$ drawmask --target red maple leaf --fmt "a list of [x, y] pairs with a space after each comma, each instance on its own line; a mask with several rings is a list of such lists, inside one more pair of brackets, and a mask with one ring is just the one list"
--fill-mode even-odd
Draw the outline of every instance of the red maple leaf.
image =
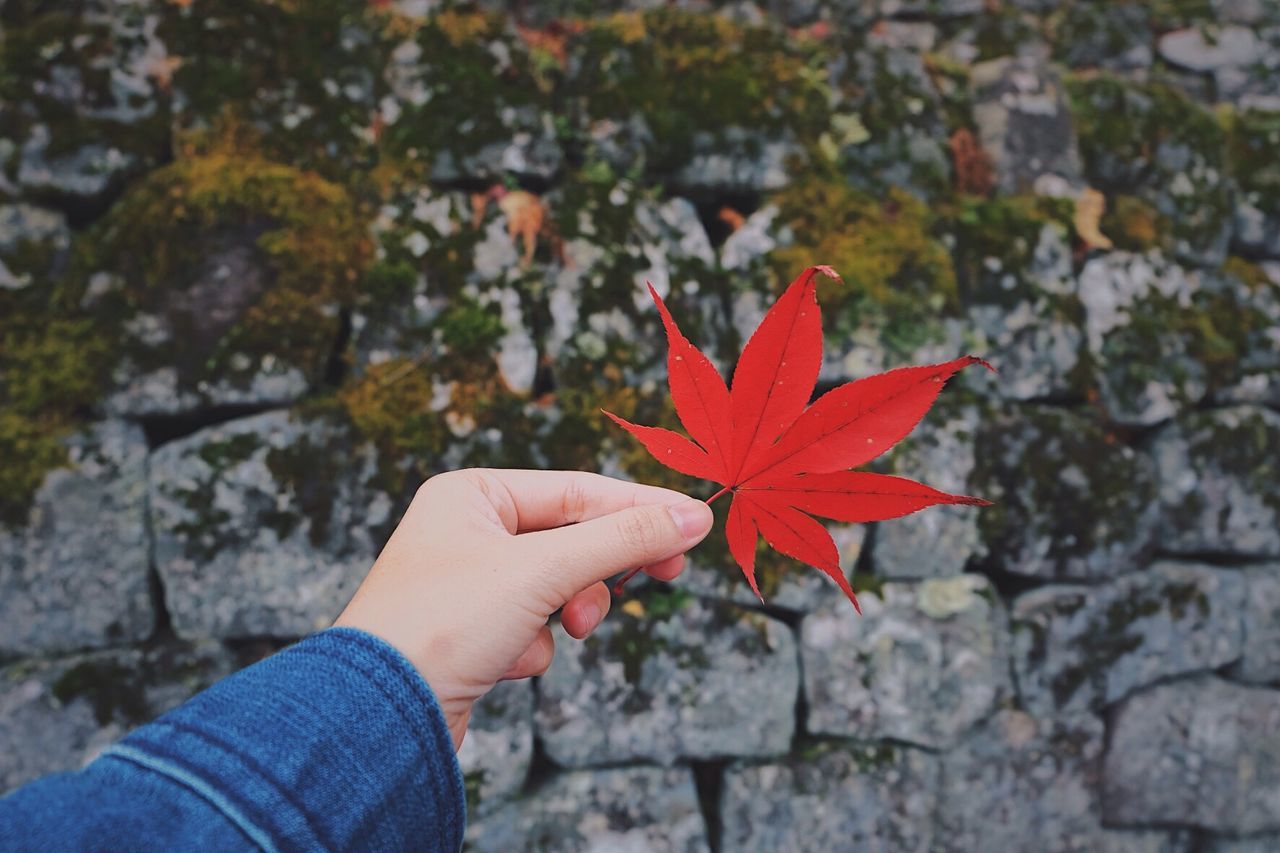
[[[755, 579], [754, 564], [758, 534], [777, 551], [818, 568], [832, 578], [861, 613], [857, 598], [840, 568], [837, 547], [828, 532], [812, 515], [844, 522], [867, 522], [900, 517], [935, 504], [990, 505], [981, 498], [948, 494], [906, 478], [849, 470], [873, 460], [908, 434], [933, 404], [948, 378], [971, 364], [992, 365], [972, 355], [939, 364], [901, 368], [841, 385], [808, 404], [816, 384], [822, 359], [822, 330], [814, 277], [819, 273], [840, 281], [831, 267], [817, 266], [806, 269], [775, 302], [743, 349], [729, 389], [710, 360], [683, 336], [657, 292], [649, 286], [667, 333], [669, 386], [677, 415], [693, 440], [670, 430], [633, 424], [611, 413], [603, 412], [638, 439], [657, 460], [680, 473], [717, 482], [724, 487], [706, 502], [710, 503], [728, 491], [733, 495], [725, 529], [729, 547], [753, 591], [763, 601]], [[615, 594], [635, 574], [634, 570], [615, 584]]]

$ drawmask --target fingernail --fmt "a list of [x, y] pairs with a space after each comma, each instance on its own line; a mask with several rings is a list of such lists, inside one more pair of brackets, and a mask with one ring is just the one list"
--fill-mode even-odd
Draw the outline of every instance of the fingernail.
[[708, 506], [701, 501], [690, 499], [684, 502], [669, 506], [668, 509], [681, 533], [686, 540], [700, 540], [709, 531], [712, 521], [712, 513]]
[[593, 629], [601, 620], [601, 610], [598, 605], [589, 603], [582, 606], [581, 612], [588, 630]]

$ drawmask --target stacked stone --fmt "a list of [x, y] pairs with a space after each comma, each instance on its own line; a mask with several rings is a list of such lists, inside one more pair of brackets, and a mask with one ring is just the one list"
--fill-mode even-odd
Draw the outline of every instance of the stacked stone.
[[[478, 704], [461, 754], [474, 849], [1270, 850], [1280, 844], [1280, 18], [1269, 4], [977, 0], [706, 4], [717, 9], [636, 11], [651, 4], [606, 4], [622, 14], [563, 24], [579, 4], [481, 4], [484, 14], [401, 0], [389, 11], [286, 11], [274, 3], [87, 3], [79, 17], [8, 10], [0, 105], [0, 332], [10, 316], [66, 322], [27, 349], [36, 380], [21, 386], [0, 352], [0, 445], [13, 453], [0, 484], [34, 482], [29, 501], [0, 494], [0, 793], [46, 772], [77, 767], [131, 727], [306, 632], [326, 627], [351, 595], [422, 478], [456, 466], [576, 467], [698, 492], [639, 452], [595, 415], [598, 405], [674, 425], [665, 400], [662, 331], [642, 285], [650, 280], [689, 335], [726, 371], [785, 277], [802, 263], [832, 262], [847, 276], [821, 293], [827, 324], [822, 381], [844, 381], [907, 362], [986, 354], [1001, 370], [998, 378], [962, 377], [909, 439], [878, 463], [884, 470], [996, 502], [990, 508], [943, 507], [875, 526], [831, 525], [865, 613], [860, 619], [817, 571], [761, 553], [762, 608], [729, 560], [720, 534], [695, 550], [674, 587], [638, 583], [591, 639], [558, 637], [558, 658], [536, 682], [503, 684]], [[54, 344], [86, 322], [102, 339], [90, 390], [46, 393], [82, 374]], [[280, 43], [303, 50], [307, 39], [261, 39], [264, 31], [301, 32], [291, 14], [315, 14], [327, 61], [266, 62]], [[56, 459], [6, 480], [33, 429], [55, 433]], [[1102, 191], [1104, 244], [1078, 219], [1076, 201]], [[692, 53], [656, 93], [636, 87], [664, 67], [662, 49]], [[85, 35], [92, 50], [71, 51], [65, 27]], [[200, 211], [189, 226], [170, 198]]]

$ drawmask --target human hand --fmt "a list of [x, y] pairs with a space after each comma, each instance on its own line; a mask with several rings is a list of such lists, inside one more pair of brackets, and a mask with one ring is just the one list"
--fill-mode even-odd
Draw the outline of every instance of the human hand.
[[420, 489], [377, 561], [335, 624], [360, 629], [383, 639], [401, 651], [427, 680], [442, 708], [456, 748], [461, 746], [474, 702], [501, 680], [541, 675], [550, 666], [555, 645], [546, 620], [560, 607], [564, 631], [579, 640], [593, 632], [610, 608], [610, 595], [604, 579], [639, 566], [656, 579], [671, 580], [683, 570], [684, 552], [704, 538], [713, 523], [711, 509], [703, 502], [671, 490], [635, 484], [584, 472], [466, 469], [432, 477]]

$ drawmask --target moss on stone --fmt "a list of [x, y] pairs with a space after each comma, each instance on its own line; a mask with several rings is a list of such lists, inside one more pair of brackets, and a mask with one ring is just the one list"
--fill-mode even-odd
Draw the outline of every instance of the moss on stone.
[[1013, 5], [993, 5], [973, 23], [973, 46], [978, 50], [974, 61], [983, 61], [1017, 54], [1022, 47], [1036, 41], [1040, 35], [1039, 21]]
[[132, 726], [145, 722], [151, 714], [139, 672], [112, 661], [85, 661], [70, 668], [53, 683], [51, 692], [58, 701], [65, 705], [79, 699], [85, 699], [92, 707], [97, 724], [105, 726], [119, 719]]
[[[622, 661], [625, 680], [630, 684], [637, 685], [641, 678], [644, 661], [657, 652], [673, 654], [681, 667], [706, 668], [711, 662], [700, 648], [686, 643], [676, 644], [666, 638], [664, 627], [670, 621], [681, 618], [680, 614], [695, 602], [694, 597], [683, 591], [659, 589], [640, 592], [635, 599], [641, 606], [633, 611], [618, 607], [614, 627], [602, 649], [609, 659]], [[635, 696], [628, 701], [643, 701], [641, 697]]]
[[[1115, 161], [1118, 165], [1116, 178], [1140, 179], [1158, 176], [1161, 165], [1155, 161], [1156, 149], [1164, 142], [1179, 143], [1200, 154], [1212, 165], [1221, 164], [1225, 137], [1223, 128], [1213, 114], [1170, 85], [1157, 82], [1138, 84], [1107, 74], [1068, 77], [1066, 82], [1086, 167], [1095, 170], [1107, 161]], [[1099, 177], [1111, 177], [1103, 169]]]
[[1148, 26], [1149, 3], [1144, 0], [1113, 0], [1104, 4], [1085, 2], [1068, 2], [1051, 19], [1054, 56], [1070, 66], [1090, 66], [1098, 59], [1109, 60], [1119, 59], [1135, 47], [1152, 42], [1153, 38]]
[[[0, 84], [4, 90], [4, 103], [21, 109], [0, 109], [0, 135], [18, 140], [28, 138], [35, 125], [45, 125], [50, 135], [45, 157], [56, 158], [74, 153], [81, 146], [110, 139], [111, 146], [138, 159], [130, 171], [140, 171], [164, 160], [169, 146], [168, 116], [163, 109], [137, 109], [146, 96], [136, 94], [125, 104], [117, 103], [110, 59], [124, 41], [103, 15], [96, 18], [86, 14], [82, 4], [10, 3], [0, 13], [0, 24], [4, 37], [0, 52]], [[81, 89], [74, 100], [67, 97], [69, 80], [74, 78]], [[112, 115], [114, 106], [135, 112], [125, 120]]]
[[488, 772], [482, 768], [470, 771], [464, 774], [464, 785], [467, 814], [476, 814], [481, 802], [483, 789]]
[[588, 22], [572, 43], [572, 69], [565, 86], [565, 96], [593, 119], [625, 120], [640, 115], [652, 134], [653, 146], [646, 169], [666, 174], [688, 163], [697, 133], [719, 134], [734, 126], [775, 136], [786, 130], [805, 138], [815, 138], [827, 124], [828, 104], [821, 81], [820, 62], [812, 44], [790, 39], [775, 29], [740, 25], [720, 16], [663, 8], [641, 13], [626, 12]]
[[934, 218], [925, 203], [898, 189], [891, 190], [882, 198], [849, 187], [846, 183], [814, 175], [778, 193], [773, 199], [780, 209], [779, 219], [794, 233], [792, 244], [773, 250], [768, 259], [780, 282], [788, 281], [813, 262], [831, 265], [842, 276], [843, 282], [819, 279], [819, 297], [827, 330], [837, 333], [847, 332], [863, 324], [883, 323], [883, 335], [893, 348], [908, 352], [927, 337], [933, 318], [959, 307], [959, 294], [950, 256], [945, 246], [933, 235]]
[[975, 439], [975, 467], [967, 488], [994, 501], [978, 515], [978, 524], [990, 553], [1019, 559], [1034, 547], [1036, 562], [1045, 562], [1045, 575], [1054, 576], [1081, 570], [1074, 562], [1115, 544], [1129, 541], [1134, 535], [1131, 525], [1157, 499], [1154, 478], [1144, 459], [1124, 449], [1093, 420], [1073, 412], [1042, 407], [1025, 407], [989, 417]]
[[379, 70], [386, 65], [393, 44], [386, 13], [373, 4], [354, 4], [338, 0], [309, 0], [305, 3], [262, 0], [202, 0], [201, 4], [163, 3], [158, 34], [172, 54], [183, 59], [173, 72], [172, 88], [181, 93], [175, 121], [183, 129], [209, 128], [227, 120], [246, 123], [260, 131], [259, 151], [268, 159], [319, 172], [338, 183], [359, 179], [380, 159], [377, 106], [388, 87]]
[[424, 365], [405, 360], [393, 360], [367, 369], [363, 376], [339, 390], [336, 401], [358, 437], [370, 441], [377, 449], [384, 468], [384, 485], [398, 493], [405, 485], [394, 481], [403, 475], [401, 466], [405, 461], [418, 460], [417, 480], [429, 475], [430, 464], [448, 443], [449, 433], [440, 407], [433, 405], [435, 386], [429, 369]]
[[[345, 191], [317, 175], [268, 161], [232, 142], [225, 149], [213, 150], [155, 171], [126, 195], [77, 247], [72, 287], [82, 289], [89, 272], [106, 269], [121, 277], [122, 287], [100, 299], [94, 314], [107, 327], [120, 328], [140, 312], [163, 314], [172, 327], [173, 339], [153, 347], [141, 346], [129, 354], [142, 367], [177, 365], [181, 383], [192, 388], [205, 379], [245, 383], [257, 370], [262, 356], [271, 356], [316, 378], [324, 368], [338, 329], [337, 309], [352, 302], [372, 251], [361, 213]], [[239, 282], [216, 284], [203, 280], [210, 245], [252, 253], [248, 263], [264, 268], [264, 280], [256, 285]], [[247, 291], [217, 298], [223, 310], [229, 301], [240, 310], [229, 320], [212, 319], [197, 305], [187, 304], [179, 294], [194, 288], [227, 287], [235, 284]]]
[[1071, 229], [1072, 205], [1070, 200], [1021, 195], [987, 199], [963, 197], [938, 207], [947, 232], [951, 237], [958, 289], [965, 303], [1006, 304], [1010, 307], [1038, 294], [1029, 294], [1023, 279], [1033, 264], [1035, 251], [1045, 225], [1052, 225], [1069, 234]]
[[1106, 74], [1068, 78], [1067, 82], [1088, 181], [1108, 194], [1139, 194], [1168, 219], [1175, 251], [1196, 261], [1210, 258], [1225, 247], [1225, 235], [1234, 212], [1226, 172], [1226, 132], [1218, 118], [1171, 85], [1157, 82], [1137, 84]]
[[456, 356], [470, 357], [490, 351], [504, 334], [504, 326], [495, 306], [483, 306], [470, 299], [460, 298], [453, 301], [437, 321], [444, 342]]
[[1249, 109], [1233, 115], [1230, 126], [1229, 161], [1232, 174], [1245, 198], [1267, 216], [1280, 216], [1280, 158], [1275, 157], [1280, 145], [1280, 111]]
[[[448, 8], [410, 26], [407, 41], [424, 60], [414, 70], [414, 87], [420, 87], [420, 102], [406, 104], [405, 112], [385, 131], [385, 148], [413, 159], [430, 160], [447, 153], [456, 164], [489, 144], [508, 141], [517, 130], [537, 130], [543, 112], [551, 109], [549, 90], [559, 75], [553, 67], [538, 62], [505, 17], [496, 13]], [[510, 125], [517, 113], [529, 113], [519, 120], [532, 123], [526, 128]]]
[[1100, 231], [1113, 241], [1115, 248], [1128, 251], [1143, 252], [1156, 248], [1170, 249], [1168, 236], [1171, 230], [1169, 219], [1158, 211], [1155, 206], [1137, 196], [1126, 194], [1119, 194], [1107, 200], [1107, 208], [1101, 220]]
[[[1116, 399], [1138, 399], [1153, 380], [1164, 386], [1174, 401], [1185, 407], [1199, 403], [1201, 399], [1240, 380], [1246, 358], [1256, 346], [1270, 346], [1260, 340], [1273, 323], [1264, 307], [1270, 299], [1262, 298], [1262, 289], [1274, 291], [1271, 300], [1280, 294], [1280, 288], [1246, 260], [1229, 260], [1220, 273], [1206, 273], [1189, 299], [1152, 291], [1128, 311], [1128, 323], [1107, 333], [1100, 354], [1108, 372], [1106, 378]], [[1088, 371], [1096, 373], [1095, 354], [1086, 352], [1083, 361]]]
[[846, 37], [840, 46], [848, 53], [848, 71], [831, 83], [840, 96], [841, 115], [856, 115], [858, 134], [850, 138], [833, 123], [832, 142], [841, 143], [828, 155], [845, 181], [877, 195], [901, 188], [928, 198], [946, 196], [952, 183], [945, 141], [953, 129], [972, 128], [972, 105], [966, 70], [935, 54], [920, 59], [909, 53], [867, 46], [857, 34]]
[[0, 467], [0, 525], [17, 526], [25, 522], [33, 497], [49, 471], [67, 462], [63, 439], [84, 421], [84, 413], [100, 396], [114, 344], [76, 304], [66, 305], [47, 286], [16, 291], [0, 290], [0, 457], [6, 461]]
[[[1280, 459], [1274, 451], [1280, 441], [1280, 431], [1263, 410], [1240, 408], [1228, 410], [1229, 414], [1217, 415], [1212, 412], [1199, 412], [1189, 415], [1180, 426], [1188, 440], [1187, 451], [1191, 469], [1200, 472], [1215, 471], [1237, 480], [1246, 493], [1256, 497], [1280, 519]], [[1195, 507], [1189, 500], [1183, 510], [1192, 516], [1186, 521], [1194, 521]]]

